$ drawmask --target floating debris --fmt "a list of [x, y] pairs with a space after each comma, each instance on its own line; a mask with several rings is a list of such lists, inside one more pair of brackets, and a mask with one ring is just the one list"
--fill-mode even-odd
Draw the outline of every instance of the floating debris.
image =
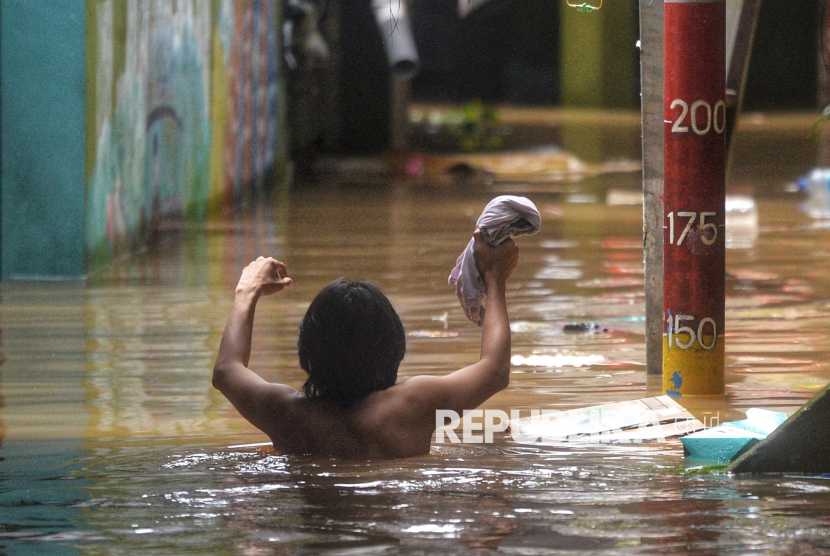
[[604, 333], [608, 332], [608, 329], [597, 324], [592, 322], [584, 323], [572, 324], [568, 324], [564, 325], [563, 330], [564, 332], [579, 333]]
[[431, 319], [433, 321], [437, 321], [442, 323], [445, 330], [448, 328], [448, 323], [449, 313], [448, 311], [444, 311], [443, 315], [437, 316], [432, 316]]
[[668, 437], [681, 436], [702, 429], [704, 425], [683, 407], [667, 395], [607, 404], [564, 411], [552, 410], [538, 411], [529, 417], [510, 420], [509, 426], [513, 439], [521, 443], [534, 443], [540, 445], [547, 445], [565, 442], [592, 443], [638, 443], [650, 441], [665, 442]]
[[454, 338], [459, 336], [459, 332], [455, 331], [443, 330], [437, 330], [433, 331], [427, 330], [418, 330], [418, 331], [409, 332], [408, 336], [416, 338]]
[[604, 356], [597, 354], [592, 354], [580, 355], [576, 354], [570, 355], [561, 353], [553, 355], [531, 355], [527, 356], [515, 355], [511, 357], [511, 364], [515, 366], [550, 367], [580, 367], [604, 363], [606, 360]]

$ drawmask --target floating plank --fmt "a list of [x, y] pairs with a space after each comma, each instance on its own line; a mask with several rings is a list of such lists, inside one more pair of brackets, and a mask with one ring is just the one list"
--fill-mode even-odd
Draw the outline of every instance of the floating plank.
[[701, 429], [705, 426], [673, 399], [666, 395], [564, 411], [552, 411], [524, 418], [511, 420], [509, 425], [513, 438], [519, 442], [541, 446], [562, 443], [636, 443], [652, 441], [663, 441], [668, 437], [681, 436]]
[[830, 384], [804, 405], [764, 440], [748, 450], [734, 461], [727, 471], [735, 473], [794, 473], [817, 474], [830, 472]]

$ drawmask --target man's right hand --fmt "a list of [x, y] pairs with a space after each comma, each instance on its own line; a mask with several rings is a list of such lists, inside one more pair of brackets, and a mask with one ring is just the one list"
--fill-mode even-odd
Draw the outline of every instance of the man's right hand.
[[478, 228], [473, 234], [476, 265], [486, 284], [494, 279], [498, 285], [504, 285], [511, 274], [518, 264], [519, 250], [512, 239], [508, 238], [501, 245], [491, 248], [482, 238], [481, 232]]
[[292, 281], [288, 274], [286, 267], [283, 263], [269, 257], [267, 258], [260, 256], [244, 268], [236, 290], [236, 294], [260, 296], [268, 296], [276, 293], [291, 285]]

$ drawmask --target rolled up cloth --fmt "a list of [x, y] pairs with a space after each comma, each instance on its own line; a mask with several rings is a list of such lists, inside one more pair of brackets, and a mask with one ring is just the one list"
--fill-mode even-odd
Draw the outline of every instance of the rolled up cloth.
[[[477, 227], [481, 230], [482, 239], [490, 246], [498, 246], [509, 237], [534, 234], [541, 229], [541, 215], [533, 202], [524, 197], [506, 195], [497, 197], [489, 202], [477, 221]], [[472, 239], [458, 258], [456, 264], [449, 277], [448, 284], [456, 286], [456, 292], [466, 316], [480, 327], [483, 323], [485, 311], [481, 304], [486, 297], [486, 285], [475, 263], [474, 240]]]

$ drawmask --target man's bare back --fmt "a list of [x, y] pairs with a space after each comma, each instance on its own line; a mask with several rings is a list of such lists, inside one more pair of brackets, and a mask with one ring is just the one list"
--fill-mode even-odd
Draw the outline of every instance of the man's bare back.
[[476, 261], [487, 286], [487, 310], [482, 329], [482, 345], [480, 361], [446, 376], [423, 375], [410, 378], [384, 389], [374, 391], [347, 405], [338, 404], [308, 396], [289, 386], [267, 382], [248, 368], [255, 307], [259, 297], [275, 294], [291, 284], [285, 264], [273, 259], [260, 257], [245, 268], [237, 286], [233, 309], [222, 338], [213, 373], [213, 383], [245, 418], [268, 435], [277, 451], [283, 453], [322, 455], [344, 458], [397, 458], [428, 454], [435, 427], [436, 410], [451, 410], [460, 414], [466, 409], [473, 409], [509, 384], [510, 334], [505, 295], [506, 281], [518, 262], [518, 249], [510, 239], [498, 247], [488, 247], [476, 231]]

